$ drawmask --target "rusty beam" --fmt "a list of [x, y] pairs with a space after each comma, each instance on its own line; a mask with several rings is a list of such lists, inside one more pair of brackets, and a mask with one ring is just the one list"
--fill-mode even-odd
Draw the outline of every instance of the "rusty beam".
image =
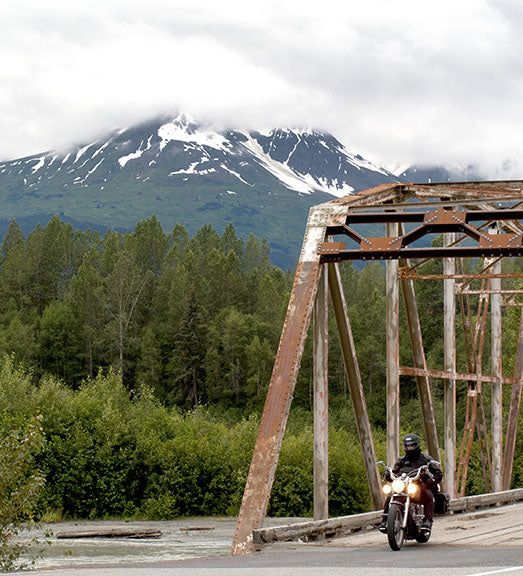
[[460, 455], [457, 476], [457, 488], [458, 496], [465, 496], [466, 483], [471, 452], [474, 435], [474, 431], [477, 419], [477, 413], [478, 395], [477, 390], [472, 390], [469, 383], [466, 412], [465, 425], [463, 433], [462, 443], [460, 449]]
[[476, 295], [485, 294], [495, 294], [510, 295], [523, 294], [523, 290], [516, 289], [514, 290], [493, 289], [487, 290], [469, 290], [471, 289], [460, 290], [458, 287], [457, 292], [460, 294], [467, 294], [471, 295], [476, 294]]
[[314, 338], [313, 342], [314, 384], [313, 418], [314, 438], [313, 476], [314, 490], [314, 520], [322, 520], [328, 518], [328, 267], [323, 265], [313, 313]]
[[[491, 390], [491, 423], [492, 445], [492, 462], [491, 466], [492, 482], [492, 490], [496, 492], [501, 490], [502, 478], [503, 427], [502, 394], [502, 318], [501, 314], [502, 310], [502, 299], [499, 293], [501, 289], [501, 279], [497, 278], [491, 280], [490, 288], [494, 291], [491, 296], [491, 359], [492, 375], [496, 377], [496, 382], [492, 383]], [[497, 261], [492, 268], [493, 273], [501, 273], [501, 261]], [[493, 235], [497, 235], [497, 226], [493, 230]]]
[[[522, 196], [514, 196], [512, 195], [493, 198], [488, 198], [484, 197], [473, 199], [447, 200], [449, 199], [430, 201], [426, 200], [420, 201], [402, 202], [393, 204], [396, 209], [416, 210], [418, 208], [425, 210], [429, 208], [434, 208], [460, 206], [464, 206], [477, 207], [481, 204], [492, 202], [499, 203], [521, 202]], [[378, 209], [383, 210], [383, 204], [367, 204], [363, 206], [351, 206], [351, 212], [354, 211], [360, 212]], [[518, 206], [518, 205], [511, 207], [509, 206], [505, 209], [509, 210]], [[421, 200], [421, 196], [413, 199], [416, 200]]]
[[311, 318], [320, 276], [319, 246], [325, 239], [326, 228], [324, 224], [325, 212], [321, 207], [313, 207], [310, 212], [303, 245], [296, 273], [273, 371], [260, 424], [231, 549], [231, 555], [247, 554], [253, 550], [253, 530], [261, 527], [267, 508], [300, 364]]
[[[399, 397], [400, 393], [399, 376], [399, 280], [398, 275], [399, 263], [395, 259], [386, 262], [386, 384], [387, 416], [387, 460], [391, 465], [399, 458], [400, 432], [400, 412]], [[398, 223], [387, 223], [387, 237], [397, 237], [400, 231]]]
[[[417, 269], [418, 269], [422, 266], [431, 261], [431, 257], [426, 259], [422, 259], [418, 261], [408, 269], [402, 270], [402, 273], [417, 273]], [[455, 240], [446, 247], [447, 248], [458, 245], [459, 246], [464, 241], [465, 236], [459, 235]], [[484, 223], [478, 227], [479, 231], [489, 223]], [[482, 271], [478, 271], [473, 275], [476, 276], [487, 271], [484, 270]]]
[[248, 553], [253, 550], [252, 531], [261, 527], [267, 508], [296, 381], [312, 312], [319, 276], [319, 262], [299, 262], [291, 296], [263, 412], [237, 523], [231, 551], [233, 555]]
[[523, 310], [522, 308], [520, 319], [514, 373], [514, 382], [512, 385], [510, 405], [507, 425], [504, 457], [503, 464], [503, 487], [509, 487], [503, 489], [509, 489], [511, 481], [516, 441], [523, 382]]
[[364, 395], [360, 372], [349, 319], [338, 266], [330, 263], [328, 276], [331, 299], [339, 337], [345, 369], [350, 390], [352, 403], [365, 467], [368, 481], [373, 508], [378, 510], [383, 504], [380, 476], [376, 464], [376, 456], [373, 438]]
[[408, 271], [400, 270], [400, 275], [402, 279], [423, 280], [442, 280], [450, 278], [457, 280], [468, 279], [482, 279], [489, 278], [487, 279], [496, 278], [523, 278], [523, 273], [519, 273], [483, 274], [476, 274], [472, 273], [466, 274], [455, 274], [451, 276], [443, 274], [418, 274], [416, 270], [412, 271]]
[[[414, 284], [412, 280], [401, 279], [408, 328], [414, 364], [419, 368], [423, 370], [427, 369], [423, 346], [421, 327], [415, 294]], [[416, 375], [418, 390], [424, 426], [425, 436], [429, 454], [440, 462], [440, 454], [436, 423], [432, 400], [429, 378], [426, 376]], [[400, 260], [399, 265], [410, 265]]]
[[349, 250], [339, 250], [333, 254], [322, 254], [322, 263], [337, 262], [349, 260], [383, 260], [408, 259], [435, 258], [488, 257], [506, 257], [523, 256], [523, 242], [514, 247], [480, 246], [476, 246], [452, 248], [447, 247], [429, 248], [404, 248], [390, 247], [385, 249], [378, 247], [377, 250], [364, 250], [359, 249]]
[[[443, 370], [421, 369], [413, 367], [409, 367], [401, 366], [399, 370], [400, 375], [405, 376], [434, 378], [435, 379], [449, 379], [459, 381], [467, 381], [492, 383], [498, 381], [497, 377], [474, 373], [448, 372]], [[513, 384], [517, 381], [512, 377], [503, 377], [502, 380], [503, 384]]]
[[433, 196], [444, 196], [445, 202], [457, 196], [461, 202], [468, 200], [478, 200], [477, 197], [483, 195], [482, 201], [486, 201], [485, 194], [490, 196], [489, 200], [493, 201], [496, 197], [501, 198], [506, 194], [510, 194], [516, 196], [522, 192], [522, 181], [494, 181], [492, 182], [445, 183], [423, 184], [405, 184], [404, 186], [406, 191], [415, 193], [418, 197]]
[[[486, 321], [487, 317], [489, 296], [482, 292], [478, 305], [478, 313], [474, 331], [471, 326], [472, 308], [469, 296], [459, 291], [460, 303], [465, 339], [468, 368], [470, 373], [474, 369], [478, 377], [482, 375], [482, 359]], [[464, 429], [460, 452], [456, 486], [460, 497], [465, 494], [468, 470], [478, 412], [478, 397], [481, 398], [481, 382], [469, 380], [467, 388], [467, 404]], [[485, 289], [486, 279], [482, 279], [481, 287]], [[465, 270], [465, 262], [461, 260], [462, 269]], [[490, 286], [490, 278], [487, 285]]]
[[[456, 496], [455, 479], [456, 475], [456, 398], [455, 379], [447, 378], [444, 382], [444, 399], [445, 407], [444, 414], [445, 424], [444, 428], [445, 438], [445, 484], [446, 490], [451, 498]], [[454, 290], [454, 280], [449, 278], [443, 281], [444, 295], [444, 370], [453, 374], [456, 370], [456, 338], [455, 315], [456, 310]], [[444, 273], [449, 276], [455, 275], [455, 261], [450, 258], [444, 258]], [[447, 246], [455, 240], [454, 233], [444, 234], [444, 245]]]
[[[398, 212], [400, 211], [374, 212], [351, 212], [347, 215], [345, 224], [364, 223], [368, 223], [431, 222], [440, 225], [449, 225], [454, 226], [476, 221], [481, 221], [518, 220], [523, 218], [523, 209], [519, 208], [511, 209], [470, 210], [466, 211], [462, 209], [461, 204], [454, 210], [446, 210], [441, 208], [416, 212], [412, 211]], [[392, 208], [396, 209], [398, 205], [394, 204]], [[329, 226], [329, 233], [332, 231]]]

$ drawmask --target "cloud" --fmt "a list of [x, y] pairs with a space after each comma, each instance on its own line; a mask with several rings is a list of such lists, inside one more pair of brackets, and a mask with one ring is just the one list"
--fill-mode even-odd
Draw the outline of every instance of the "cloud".
[[479, 163], [486, 173], [520, 177], [523, 80], [523, 12], [517, 1], [492, 2], [469, 0], [431, 4], [406, 0], [400, 4], [385, 0], [312, 2], [308, 0], [240, 2], [133, 0], [93, 0], [83, 4], [60, 1], [5, 0], [0, 5], [0, 19], [6, 28], [0, 36], [0, 110], [0, 159], [39, 152], [77, 140], [84, 141], [106, 130], [181, 109], [224, 125], [246, 127], [309, 125], [327, 129], [358, 152], [382, 163], [440, 162], [464, 164]]

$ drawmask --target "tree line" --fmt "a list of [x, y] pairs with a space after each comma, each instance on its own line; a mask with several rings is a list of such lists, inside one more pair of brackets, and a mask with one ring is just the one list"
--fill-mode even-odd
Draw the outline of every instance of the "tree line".
[[[204, 404], [253, 409], [261, 407], [270, 376], [293, 279], [292, 273], [271, 265], [268, 243], [253, 236], [243, 241], [230, 224], [220, 236], [211, 226], [204, 226], [192, 238], [180, 224], [166, 235], [155, 216], [137, 224], [132, 232], [107, 231], [103, 236], [97, 232], [75, 230], [72, 225], [55, 217], [44, 227], [38, 226], [25, 238], [15, 220], [2, 241], [0, 260], [0, 353], [14, 354], [17, 360], [32, 368], [37, 377], [47, 373], [59, 377], [71, 388], [77, 388], [83, 379], [95, 377], [99, 367], [118, 370], [128, 391], [146, 383], [163, 403], [188, 408]], [[351, 266], [344, 267], [344, 282], [350, 285], [351, 318], [356, 339], [364, 353], [360, 357], [362, 373], [371, 393], [382, 393], [384, 370], [384, 279], [382, 267], [376, 264], [359, 271]], [[312, 368], [311, 343], [307, 343], [296, 393], [297, 402], [310, 407]], [[347, 397], [343, 368], [339, 360], [332, 365], [333, 396]], [[336, 347], [334, 327], [331, 336]]]
[[[33, 368], [37, 377], [47, 373], [61, 378], [68, 386], [76, 389], [85, 378], [94, 378], [99, 367], [118, 370], [128, 391], [140, 384], [147, 384], [164, 404], [188, 408], [203, 404], [252, 409], [261, 407], [270, 376], [294, 275], [271, 264], [269, 244], [251, 235], [245, 242], [229, 224], [220, 236], [211, 226], [203, 226], [192, 238], [181, 224], [166, 234], [155, 216], [138, 223], [132, 232], [107, 231], [103, 236], [97, 232], [75, 230], [72, 225], [56, 217], [25, 236], [14, 220], [2, 242], [0, 257], [0, 353], [15, 353], [16, 359]], [[345, 262], [341, 268], [364, 387], [370, 397], [376, 425], [382, 425], [385, 362], [385, 284], [383, 267], [375, 262], [360, 270]], [[441, 281], [416, 283], [417, 298], [428, 366], [442, 368], [443, 341]], [[331, 344], [330, 381], [332, 400], [347, 398], [347, 388], [332, 317], [329, 336]], [[298, 404], [311, 406], [312, 374], [312, 345], [307, 342], [295, 396]], [[509, 374], [514, 362], [516, 309], [505, 311], [505, 369]], [[406, 321], [401, 315], [401, 363], [411, 363]], [[458, 367], [467, 372], [463, 332], [458, 324]], [[402, 392], [406, 398], [416, 394], [414, 380], [405, 379]], [[504, 260], [505, 271], [522, 270], [521, 259]], [[423, 268], [428, 273], [441, 272], [441, 261], [434, 260]], [[485, 353], [485, 370], [489, 369]]]
[[269, 373], [283, 318], [290, 281], [288, 275], [270, 263], [268, 244], [252, 236], [244, 243], [230, 225], [220, 237], [210, 226], [204, 227], [191, 239], [183, 226], [177, 226], [167, 235], [155, 217], [138, 223], [132, 233], [108, 232], [104, 234], [78, 231], [55, 216], [45, 228], [37, 227], [25, 239], [16, 221], [12, 223], [3, 241], [0, 263], [0, 352], [15, 353], [17, 359], [34, 368], [38, 374], [52, 373], [74, 388], [86, 377], [93, 377], [99, 367], [112, 367], [121, 373], [128, 389], [134, 389], [138, 382], [146, 383], [167, 403], [188, 407], [209, 402], [240, 404], [261, 394]]
[[[36, 460], [46, 482], [39, 510], [59, 510], [68, 517], [140, 514], [145, 517], [172, 517], [185, 514], [227, 514], [238, 510], [259, 416], [270, 377], [293, 280], [293, 273], [271, 265], [268, 243], [253, 236], [243, 241], [230, 224], [220, 236], [211, 226], [203, 226], [192, 238], [180, 224], [167, 234], [154, 216], [138, 223], [132, 232], [108, 231], [104, 234], [78, 230], [58, 218], [24, 236], [14, 220], [3, 240], [0, 253], [0, 355], [5, 355], [0, 368], [1, 439], [8, 437], [10, 429], [23, 429], [39, 412], [43, 419], [43, 448]], [[374, 262], [360, 269], [347, 262], [340, 267], [370, 417], [381, 458], [385, 458], [385, 279], [383, 266]], [[362, 467], [355, 424], [332, 313], [329, 317], [329, 380], [332, 514], [366, 510], [368, 495]], [[309, 515], [312, 507], [312, 338], [307, 339], [270, 509], [272, 514]], [[443, 294], [441, 281], [416, 282], [416, 293], [428, 367], [443, 367]], [[415, 379], [402, 378], [400, 405], [403, 431], [423, 431]], [[504, 375], [513, 372], [520, 309], [504, 308]], [[405, 316], [401, 310], [400, 362], [408, 366], [412, 362]], [[479, 457], [470, 464], [468, 492], [482, 491]], [[443, 384], [432, 381], [433, 400], [438, 422], [443, 422]], [[468, 372], [458, 311], [458, 371]], [[467, 384], [459, 382], [457, 423], [463, 426]], [[517, 443], [514, 483], [521, 483], [522, 442]], [[523, 271], [522, 259], [504, 260], [504, 271]], [[441, 273], [441, 261], [433, 260], [423, 270], [429, 274]], [[483, 371], [489, 373], [489, 359], [485, 352]], [[486, 414], [490, 395], [485, 388]]]

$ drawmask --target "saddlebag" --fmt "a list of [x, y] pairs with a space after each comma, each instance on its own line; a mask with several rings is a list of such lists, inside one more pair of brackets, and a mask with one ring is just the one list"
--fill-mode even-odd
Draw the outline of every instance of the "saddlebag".
[[435, 506], [434, 510], [435, 514], [442, 515], [446, 515], [450, 513], [449, 504], [449, 496], [445, 493], [439, 492], [434, 494], [435, 502]]

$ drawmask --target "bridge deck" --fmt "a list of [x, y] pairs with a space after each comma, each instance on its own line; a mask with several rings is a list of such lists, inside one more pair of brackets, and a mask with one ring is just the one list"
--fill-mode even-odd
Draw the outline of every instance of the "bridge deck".
[[[468, 546], [518, 546], [523, 547], [523, 502], [516, 504], [494, 508], [484, 509], [473, 512], [462, 513], [444, 517], [437, 517], [434, 523], [433, 531], [430, 542], [434, 544]], [[326, 546], [374, 546], [382, 544], [386, 541], [386, 536], [375, 530], [371, 530], [325, 541]]]

